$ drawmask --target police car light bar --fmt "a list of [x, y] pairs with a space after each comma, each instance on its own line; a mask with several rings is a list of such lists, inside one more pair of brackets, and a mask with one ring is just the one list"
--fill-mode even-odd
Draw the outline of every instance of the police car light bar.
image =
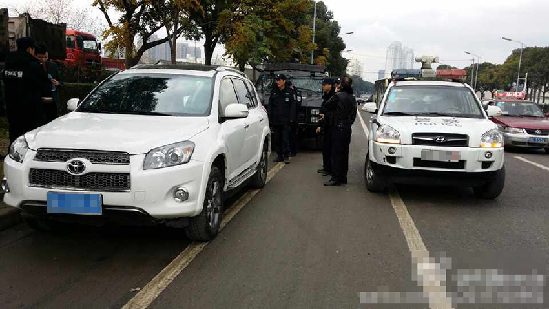
[[396, 69], [391, 72], [391, 77], [394, 79], [398, 79], [417, 78], [421, 78], [421, 70], [413, 69]]
[[454, 81], [466, 82], [467, 73], [465, 70], [461, 69], [438, 69], [436, 73], [437, 78], [442, 79], [448, 79]]

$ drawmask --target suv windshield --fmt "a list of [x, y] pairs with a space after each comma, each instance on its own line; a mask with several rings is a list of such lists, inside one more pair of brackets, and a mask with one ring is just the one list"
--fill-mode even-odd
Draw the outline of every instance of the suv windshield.
[[535, 117], [544, 118], [544, 114], [537, 105], [531, 102], [497, 102], [497, 106], [501, 108], [502, 112], [502, 115], [508, 116], [531, 117]]
[[322, 82], [323, 78], [321, 77], [293, 77], [292, 81], [295, 87], [296, 87], [300, 90], [310, 91], [317, 92], [322, 92]]
[[209, 115], [211, 107], [212, 78], [183, 75], [163, 74], [118, 74], [100, 86], [87, 97], [78, 108], [77, 112], [135, 114], [176, 116], [202, 116]]
[[482, 111], [472, 92], [468, 88], [462, 87], [434, 86], [421, 86], [396, 86], [391, 89], [387, 97], [382, 115], [409, 116], [440, 116], [470, 118], [484, 118]]

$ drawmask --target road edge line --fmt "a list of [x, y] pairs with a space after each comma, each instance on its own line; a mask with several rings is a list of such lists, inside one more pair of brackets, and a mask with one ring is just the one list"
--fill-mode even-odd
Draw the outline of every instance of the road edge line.
[[[173, 260], [165, 267], [142, 289], [123, 306], [122, 309], [144, 309], [151, 305], [158, 297], [173, 281], [198, 255], [211, 242], [192, 242]], [[224, 218], [219, 229], [221, 230], [232, 220], [245, 205], [250, 202], [255, 195], [261, 191], [260, 189], [247, 191], [224, 215]], [[271, 180], [285, 165], [284, 163], [278, 163], [268, 172], [267, 176], [266, 183], [270, 182]]]

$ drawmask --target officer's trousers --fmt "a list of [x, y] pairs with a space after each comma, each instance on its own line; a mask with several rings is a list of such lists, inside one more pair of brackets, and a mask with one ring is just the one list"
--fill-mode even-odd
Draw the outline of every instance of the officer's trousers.
[[289, 157], [290, 151], [290, 137], [291, 129], [290, 125], [273, 125], [273, 141], [275, 146], [274, 150], [278, 155], [280, 157]]
[[325, 126], [323, 129], [323, 153], [322, 151], [323, 159], [323, 167], [324, 171], [331, 173], [332, 173], [332, 138], [333, 138], [331, 134], [333, 128], [329, 126]]
[[347, 177], [349, 160], [349, 148], [351, 140], [351, 134], [352, 130], [350, 125], [341, 125], [341, 124], [331, 128], [332, 130], [331, 134], [332, 138], [332, 179], [336, 181], [345, 182], [347, 181]]

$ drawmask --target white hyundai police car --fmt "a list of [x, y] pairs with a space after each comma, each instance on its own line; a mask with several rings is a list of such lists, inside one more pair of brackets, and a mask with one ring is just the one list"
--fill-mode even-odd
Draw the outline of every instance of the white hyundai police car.
[[488, 199], [495, 199], [503, 191], [505, 179], [503, 137], [494, 124], [471, 88], [463, 82], [466, 72], [459, 70], [445, 70], [436, 73], [425, 66], [423, 70], [409, 70], [403, 74], [394, 71], [393, 80], [389, 84], [380, 104], [368, 103], [366, 110], [375, 114], [370, 124], [368, 143], [368, 152], [365, 165], [365, 178], [368, 190], [375, 192], [384, 191], [390, 182], [413, 184], [459, 186], [468, 186], [473, 188], [476, 196]]

